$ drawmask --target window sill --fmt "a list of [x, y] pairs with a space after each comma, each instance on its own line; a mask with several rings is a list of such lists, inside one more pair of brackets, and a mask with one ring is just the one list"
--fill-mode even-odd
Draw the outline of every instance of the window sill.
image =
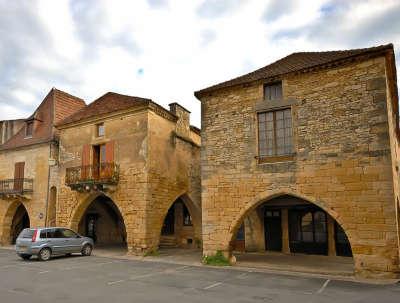
[[257, 160], [259, 165], [260, 164], [276, 163], [283, 162], [290, 162], [295, 160], [295, 154], [287, 154], [289, 155], [270, 156], [257, 156], [255, 157]]

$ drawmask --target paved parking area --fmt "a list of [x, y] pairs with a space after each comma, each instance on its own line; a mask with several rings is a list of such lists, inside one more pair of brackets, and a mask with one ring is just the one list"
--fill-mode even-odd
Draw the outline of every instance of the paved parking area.
[[241, 271], [230, 268], [219, 269], [175, 264], [100, 257], [85, 257], [77, 256], [56, 258], [46, 262], [41, 262], [34, 259], [30, 261], [22, 261], [12, 251], [0, 249], [0, 302], [97, 302], [212, 302], [386, 302], [400, 302], [400, 285], [372, 285], [341, 281], [245, 271]]

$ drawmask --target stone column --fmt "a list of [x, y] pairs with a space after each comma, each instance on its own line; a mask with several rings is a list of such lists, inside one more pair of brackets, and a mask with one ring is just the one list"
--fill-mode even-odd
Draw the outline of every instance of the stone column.
[[331, 216], [327, 215], [327, 222], [328, 240], [328, 256], [336, 256], [336, 252], [335, 233], [335, 222], [334, 220]]
[[285, 254], [290, 254], [289, 237], [289, 233], [288, 214], [288, 209], [282, 209], [281, 212], [281, 217], [282, 237], [282, 252]]

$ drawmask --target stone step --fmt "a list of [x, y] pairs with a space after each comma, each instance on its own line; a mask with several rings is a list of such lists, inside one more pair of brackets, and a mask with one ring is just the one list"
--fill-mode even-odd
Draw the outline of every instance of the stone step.
[[177, 242], [175, 237], [171, 236], [162, 236], [160, 239], [159, 247], [177, 247]]

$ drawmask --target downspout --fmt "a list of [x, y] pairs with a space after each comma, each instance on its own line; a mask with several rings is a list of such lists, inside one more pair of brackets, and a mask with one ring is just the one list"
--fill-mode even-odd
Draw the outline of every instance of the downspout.
[[[48, 211], [49, 195], [50, 177], [50, 173], [51, 167], [48, 162], [48, 172], [47, 189], [46, 201], [45, 212], [45, 222], [44, 226], [47, 227], [48, 223]], [[50, 142], [49, 147], [49, 158], [47, 159], [50, 159], [51, 155], [51, 150], [53, 142]]]

